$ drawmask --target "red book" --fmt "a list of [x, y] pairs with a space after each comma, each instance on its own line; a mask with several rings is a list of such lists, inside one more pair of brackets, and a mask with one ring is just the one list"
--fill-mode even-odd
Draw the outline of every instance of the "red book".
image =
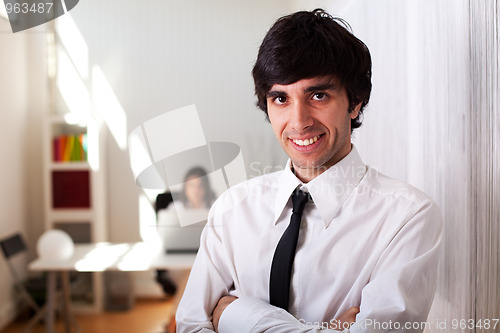
[[56, 162], [61, 161], [59, 160], [60, 154], [60, 137], [54, 137], [53, 140], [53, 161]]

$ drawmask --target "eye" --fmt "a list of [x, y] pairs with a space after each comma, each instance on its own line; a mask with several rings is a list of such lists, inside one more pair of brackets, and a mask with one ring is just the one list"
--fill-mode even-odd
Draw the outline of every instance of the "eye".
[[327, 94], [323, 92], [317, 92], [313, 94], [312, 98], [315, 100], [324, 100], [327, 96]]
[[284, 96], [277, 96], [273, 98], [273, 102], [276, 104], [281, 105], [285, 104], [287, 102], [287, 98]]

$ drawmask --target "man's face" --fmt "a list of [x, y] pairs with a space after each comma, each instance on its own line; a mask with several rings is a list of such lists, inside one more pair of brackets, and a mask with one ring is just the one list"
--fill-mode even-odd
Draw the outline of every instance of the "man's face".
[[349, 153], [351, 148], [351, 122], [359, 113], [360, 104], [349, 114], [349, 101], [345, 89], [338, 84], [337, 80], [327, 77], [317, 77], [310, 79], [303, 79], [289, 85], [273, 85], [267, 95], [267, 105], [269, 118], [274, 132], [282, 147], [291, 160], [297, 176], [304, 182], [308, 182], [339, 161]]

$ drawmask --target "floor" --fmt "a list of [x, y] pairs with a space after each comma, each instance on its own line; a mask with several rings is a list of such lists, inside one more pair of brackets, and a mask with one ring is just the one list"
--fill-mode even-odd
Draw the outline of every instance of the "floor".
[[[105, 312], [101, 314], [91, 315], [75, 315], [81, 329], [81, 333], [108, 333], [112, 332], [135, 333], [166, 333], [170, 319], [168, 317], [172, 310], [174, 300], [158, 299], [138, 299], [131, 310], [122, 312]], [[3, 333], [22, 333], [23, 321], [16, 321], [0, 332]], [[39, 323], [32, 331], [32, 333], [45, 333], [45, 328], [43, 323]], [[56, 325], [58, 332], [64, 332], [64, 328], [62, 322], [58, 321]]]

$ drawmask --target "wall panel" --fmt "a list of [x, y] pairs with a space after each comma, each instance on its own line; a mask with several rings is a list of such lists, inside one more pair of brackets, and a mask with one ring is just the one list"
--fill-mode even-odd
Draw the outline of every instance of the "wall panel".
[[[499, 45], [500, 5], [498, 1], [492, 1], [470, 0], [470, 25], [471, 37], [470, 41], [471, 59], [471, 119], [472, 131], [471, 135], [472, 151], [472, 190], [470, 194], [472, 209], [471, 219], [474, 223], [476, 241], [476, 292], [475, 296], [476, 304], [476, 319], [500, 318], [500, 284], [499, 280], [500, 272], [500, 170], [498, 164], [500, 160], [499, 135], [500, 124], [499, 113], [500, 87], [499, 89], [500, 69]], [[500, 333], [500, 322], [495, 331]], [[483, 326], [485, 332], [487, 327]], [[483, 321], [483, 325], [488, 323]]]

